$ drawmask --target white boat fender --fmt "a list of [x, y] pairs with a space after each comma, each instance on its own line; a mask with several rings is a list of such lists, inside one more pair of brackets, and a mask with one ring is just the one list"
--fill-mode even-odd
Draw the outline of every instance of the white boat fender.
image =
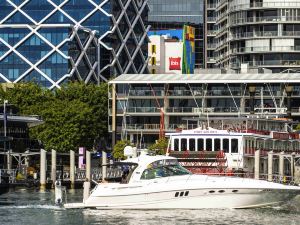
[[83, 190], [84, 188], [83, 193], [83, 202], [84, 204], [89, 197], [90, 193], [90, 182], [87, 178], [83, 185]]
[[59, 204], [58, 205], [62, 204], [63, 196], [63, 192], [61, 184], [61, 181], [56, 181], [55, 184], [55, 204]]

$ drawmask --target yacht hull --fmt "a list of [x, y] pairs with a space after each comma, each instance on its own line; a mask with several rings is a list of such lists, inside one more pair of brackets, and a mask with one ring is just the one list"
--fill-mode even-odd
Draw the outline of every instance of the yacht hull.
[[[189, 190], [187, 196], [185, 196], [186, 190], [181, 190], [141, 194], [129, 195], [107, 196], [91, 196], [84, 205], [84, 207], [91, 207], [101, 209], [190, 209], [213, 208], [254, 208], [277, 204], [281, 202], [286, 202], [299, 194], [299, 191], [273, 190], [247, 189], [238, 190], [234, 189], [224, 189], [220, 194], [219, 190]], [[177, 191], [179, 193], [177, 197], [175, 197]], [[182, 192], [184, 194], [180, 196]]]

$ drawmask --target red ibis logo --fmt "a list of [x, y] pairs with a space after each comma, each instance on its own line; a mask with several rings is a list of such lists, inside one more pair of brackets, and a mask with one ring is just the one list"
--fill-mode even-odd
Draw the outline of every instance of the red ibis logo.
[[181, 70], [181, 57], [175, 57], [177, 58], [170, 57], [169, 60], [169, 70]]

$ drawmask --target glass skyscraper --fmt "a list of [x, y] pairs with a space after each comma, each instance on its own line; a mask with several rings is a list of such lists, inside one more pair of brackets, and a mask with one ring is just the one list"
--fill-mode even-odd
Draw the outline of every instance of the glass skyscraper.
[[151, 26], [151, 30], [177, 29], [182, 29], [184, 24], [189, 24], [195, 28], [195, 65], [198, 69], [203, 67], [203, 55], [204, 51], [203, 36], [203, 17], [204, 13], [203, 11], [204, 5], [203, 0], [149, 0], [149, 17], [148, 22]]
[[34, 80], [51, 89], [59, 86], [67, 80], [81, 80], [86, 82], [98, 82], [101, 78], [105, 80], [112, 76], [116, 76], [122, 73], [145, 73], [147, 69], [147, 32], [149, 28], [145, 28], [144, 22], [147, 18], [148, 10], [147, 1], [134, 0], [27, 0], [1, 0], [0, 5], [0, 82], [17, 82]]

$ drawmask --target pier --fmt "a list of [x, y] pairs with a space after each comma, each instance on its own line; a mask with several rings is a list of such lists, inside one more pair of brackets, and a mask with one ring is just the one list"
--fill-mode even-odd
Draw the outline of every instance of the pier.
[[[41, 148], [40, 152], [28, 152], [23, 154], [13, 153], [6, 153], [5, 156], [12, 160], [6, 165], [9, 167], [14, 164], [13, 161], [17, 161], [19, 167], [12, 169], [13, 168], [0, 169], [0, 185], [10, 184], [8, 186], [38, 186], [43, 189], [48, 188], [53, 188], [56, 180], [60, 180], [62, 184], [70, 188], [81, 188], [85, 180], [101, 182], [106, 176], [107, 178], [120, 176], [117, 171], [105, 165], [105, 175], [100, 165], [104, 162], [106, 165], [106, 159], [99, 158], [92, 161], [91, 152], [86, 150], [85, 157], [86, 164], [80, 169], [78, 163], [80, 155], [75, 153], [75, 151], [71, 151], [68, 153], [58, 153], [54, 149], [48, 152]], [[257, 150], [248, 153], [249, 160], [254, 160], [254, 168], [252, 168], [253, 173], [245, 173], [241, 174], [237, 172], [236, 174], [233, 173], [229, 176], [237, 176], [250, 177], [256, 179], [261, 179], [276, 182], [290, 184], [300, 184], [300, 154], [296, 154], [295, 152], [273, 151], [268, 152], [261, 150]], [[35, 159], [39, 159], [39, 170], [36, 170], [34, 173], [28, 172], [30, 157], [34, 157]]]

